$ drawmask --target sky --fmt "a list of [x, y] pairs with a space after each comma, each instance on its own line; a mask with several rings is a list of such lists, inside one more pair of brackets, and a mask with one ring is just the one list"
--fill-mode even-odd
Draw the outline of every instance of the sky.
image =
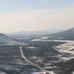
[[50, 30], [65, 29], [71, 28], [74, 27], [74, 0], [0, 0], [0, 32], [11, 32], [26, 31], [35, 31]]

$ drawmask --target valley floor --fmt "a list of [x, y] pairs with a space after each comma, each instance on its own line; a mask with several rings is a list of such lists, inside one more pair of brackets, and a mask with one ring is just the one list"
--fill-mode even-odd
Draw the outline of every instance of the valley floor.
[[72, 72], [73, 70], [74, 72], [74, 63], [73, 65], [74, 59], [74, 41], [64, 40], [50, 40], [46, 41], [48, 40], [44, 41], [46, 40], [36, 41], [35, 40], [27, 42], [27, 45], [25, 46], [22, 45], [22, 47], [23, 53], [28, 60], [31, 61], [32, 63], [30, 63], [25, 60], [27, 59], [23, 59], [21, 56], [20, 49], [19, 50], [20, 45], [6, 45], [0, 46], [0, 74], [3, 74], [1, 73], [6, 74], [43, 74], [40, 69], [39, 69], [35, 66], [32, 64], [33, 63], [37, 65], [44, 70], [52, 72], [50, 73], [53, 74], [71, 74]]

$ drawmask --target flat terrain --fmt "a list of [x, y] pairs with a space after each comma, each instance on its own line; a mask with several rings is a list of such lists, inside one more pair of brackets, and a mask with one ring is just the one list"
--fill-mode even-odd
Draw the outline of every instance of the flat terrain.
[[2, 73], [5, 74], [20, 74], [25, 73], [23, 74], [27, 73], [28, 74], [29, 71], [30, 73], [34, 70], [32, 69], [36, 70], [34, 69], [39, 70], [33, 66], [25, 61], [26, 60], [22, 59], [20, 52], [19, 46], [0, 46], [0, 74]]
[[[6, 45], [0, 46], [0, 74], [3, 74], [1, 73], [6, 74], [34, 74], [39, 72], [41, 73], [44, 69], [44, 72], [47, 71], [51, 72], [51, 74], [55, 74], [53, 73], [60, 74], [71, 74], [72, 72], [73, 70], [74, 72], [74, 66], [73, 62], [74, 62], [73, 58], [70, 59], [69, 60], [65, 60], [62, 58], [68, 58], [69, 56], [72, 57], [70, 56], [74, 57], [73, 56], [73, 53], [72, 55], [70, 54], [72, 53], [68, 53], [70, 50], [70, 52], [74, 51], [70, 48], [74, 48], [72, 47], [73, 45], [72, 43], [71, 45], [72, 41], [71, 43], [67, 42], [61, 41], [53, 41], [49, 40], [51, 41], [27, 41], [27, 45], [26, 46], [14, 45]], [[68, 48], [68, 43], [70, 47], [69, 50]], [[67, 53], [66, 53], [64, 52], [68, 51]], [[23, 52], [22, 56], [21, 53], [22, 52]], [[23, 51], [20, 52], [20, 50], [21, 50]], [[62, 53], [60, 52], [63, 51]], [[67, 48], [68, 50], [66, 50]], [[21, 47], [23, 48], [20, 48]], [[63, 54], [64, 53], [66, 54]]]

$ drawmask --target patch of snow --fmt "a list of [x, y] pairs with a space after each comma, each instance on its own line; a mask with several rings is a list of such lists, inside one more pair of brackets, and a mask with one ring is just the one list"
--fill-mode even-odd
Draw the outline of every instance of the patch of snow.
[[48, 39], [48, 37], [42, 37], [41, 39], [46, 40], [44, 39]]
[[29, 58], [33, 59], [37, 59], [37, 57], [35, 56], [33, 56]]
[[[46, 72], [34, 72], [36, 73], [31, 73], [34, 74], [46, 74]], [[56, 74], [52, 71], [48, 71], [49, 74]]]
[[0, 74], [7, 74], [4, 72], [0, 72]]
[[38, 39], [34, 39], [30, 41], [49, 41], [60, 42], [73, 42], [73, 40], [46, 40]]
[[[56, 46], [53, 47], [54, 49], [60, 53], [62, 53], [62, 56], [61, 55], [60, 59], [65, 60], [67, 60], [74, 59], [74, 50], [73, 52], [74, 46], [74, 41], [70, 40], [72, 41], [68, 40], [70, 41], [66, 40], [68, 41], [65, 40], [66, 43]], [[67, 55], [69, 56], [63, 57], [62, 57], [65, 53]], [[69, 53], [70, 55], [68, 55]]]
[[25, 48], [35, 49], [37, 47], [29, 46], [31, 47], [27, 47]]

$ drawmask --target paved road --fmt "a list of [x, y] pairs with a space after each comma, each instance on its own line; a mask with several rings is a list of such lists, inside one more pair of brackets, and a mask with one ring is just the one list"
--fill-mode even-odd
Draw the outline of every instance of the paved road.
[[36, 67], [42, 71], [43, 72], [47, 72], [49, 71], [45, 70], [36, 64], [27, 59], [23, 52], [22, 47], [20, 47], [20, 51], [22, 58], [32, 65]]

